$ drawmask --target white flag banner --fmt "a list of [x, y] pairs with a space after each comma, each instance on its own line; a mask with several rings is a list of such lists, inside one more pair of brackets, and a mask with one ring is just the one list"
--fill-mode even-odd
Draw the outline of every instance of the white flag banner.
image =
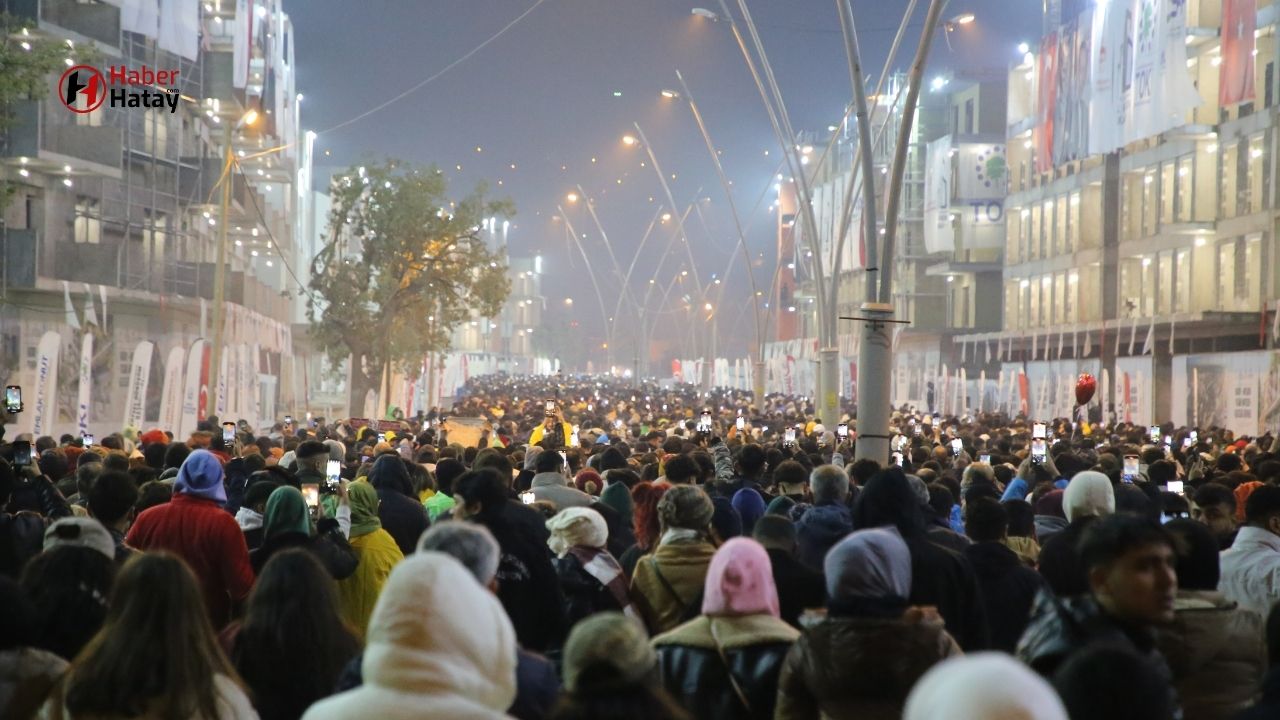
[[61, 335], [55, 331], [47, 331], [42, 336], [37, 347], [35, 374], [35, 391], [31, 414], [32, 420], [31, 431], [33, 439], [52, 434], [57, 415], [57, 388], [59, 357], [61, 346]]
[[65, 324], [75, 330], [80, 330], [81, 326], [76, 314], [70, 295], [69, 284], [67, 281], [62, 281], [64, 293]]
[[1080, 357], [1089, 357], [1092, 352], [1092, 348], [1091, 329], [1086, 329], [1084, 336], [1082, 352]]
[[192, 343], [186, 357], [186, 367], [181, 404], [181, 412], [179, 428], [175, 437], [185, 438], [195, 431], [199, 421], [198, 414], [201, 380], [201, 368], [205, 343], [202, 339], [198, 339]]
[[125, 405], [125, 412], [122, 424], [122, 428], [132, 428], [141, 429], [144, 419], [152, 356], [154, 349], [153, 342], [143, 341], [136, 346], [132, 358]]
[[1141, 354], [1145, 355], [1154, 351], [1154, 340], [1155, 318], [1153, 316], [1146, 336]]
[[88, 433], [91, 404], [92, 380], [92, 368], [94, 337], [91, 332], [84, 332], [82, 339], [82, 344], [79, 367], [79, 375], [77, 405], [77, 422], [79, 434], [83, 436]]
[[161, 429], [175, 433], [175, 439], [182, 440], [178, 437], [181, 415], [183, 387], [183, 363], [185, 356], [185, 351], [180, 345], [172, 349], [167, 357], [165, 365], [165, 374], [163, 380], [159, 420]]
[[104, 327], [107, 322], [107, 295], [105, 286], [99, 284], [99, 294], [102, 306], [102, 315], [101, 319]]
[[1057, 358], [1061, 359], [1063, 355], [1065, 344], [1065, 333], [1063, 328], [1060, 328], [1059, 335], [1059, 339], [1057, 353]]
[[220, 366], [218, 370], [216, 389], [217, 393], [215, 407], [215, 413], [221, 418], [225, 416], [227, 408], [228, 376], [228, 370], [229, 358], [231, 354], [229, 351], [225, 350], [220, 356]]
[[1101, 372], [1100, 391], [1100, 396], [1099, 400], [1102, 408], [1101, 417], [1101, 423], [1104, 425], [1109, 424], [1109, 417], [1108, 408], [1113, 406], [1113, 400], [1110, 394], [1110, 376], [1108, 368], [1103, 368]]
[[968, 348], [968, 343], [962, 340], [960, 344], [961, 346], [960, 361], [962, 364], [967, 362]]
[[951, 252], [955, 250], [954, 225], [950, 206], [951, 202], [952, 162], [951, 152], [952, 148], [950, 135], [928, 143], [927, 148], [924, 187], [924, 242], [927, 253]]
[[1127, 354], [1131, 356], [1134, 354], [1134, 349], [1136, 341], [1136, 335], [1138, 319], [1136, 315], [1132, 319], [1130, 336]]
[[91, 288], [88, 284], [85, 284], [85, 308], [84, 312], [85, 316], [85, 325], [100, 325], [95, 310], [93, 300], [93, 296]]
[[1037, 354], [1038, 350], [1038, 335], [1033, 330], [1030, 358], [1034, 360]]
[[233, 27], [233, 63], [232, 84], [234, 88], [243, 89], [247, 84], [249, 67], [251, 55], [251, 40], [250, 36], [252, 24], [255, 20], [251, 0], [236, 0], [235, 17]]
[[1071, 346], [1073, 358], [1081, 358], [1081, 353], [1079, 343], [1080, 338], [1079, 337], [1078, 326], [1073, 326]]
[[1176, 316], [1172, 315], [1170, 317], [1169, 354], [1172, 356], [1174, 352], [1175, 332]]

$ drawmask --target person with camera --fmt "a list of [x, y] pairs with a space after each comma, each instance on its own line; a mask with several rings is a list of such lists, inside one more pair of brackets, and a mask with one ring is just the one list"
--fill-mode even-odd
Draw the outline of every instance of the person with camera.
[[572, 434], [572, 426], [564, 420], [563, 415], [555, 403], [548, 401], [545, 406], [543, 423], [535, 427], [531, 432], [528, 445], [537, 445], [549, 450], [560, 450], [566, 447]]
[[72, 515], [71, 507], [48, 479], [42, 475], [36, 461], [31, 459], [29, 443], [15, 442], [10, 447], [9, 459], [17, 459], [17, 453], [24, 453], [28, 462], [11, 464], [4, 458], [0, 458], [0, 508], [11, 507], [13, 503], [24, 509], [13, 513], [0, 511], [0, 575], [17, 579], [27, 561], [41, 552], [44, 533], [48, 524], [60, 518]]

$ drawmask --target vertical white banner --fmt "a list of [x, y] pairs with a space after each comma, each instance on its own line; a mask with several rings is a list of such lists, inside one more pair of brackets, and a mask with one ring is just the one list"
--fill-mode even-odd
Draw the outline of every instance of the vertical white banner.
[[133, 354], [125, 405], [125, 413], [122, 422], [122, 427], [126, 428], [131, 427], [140, 429], [144, 423], [144, 419], [152, 356], [154, 349], [153, 343], [146, 341], [141, 341], [136, 347]]
[[87, 435], [91, 402], [92, 378], [92, 366], [94, 339], [91, 332], [85, 332], [83, 336], [79, 367], [79, 376], [77, 410], [77, 422], [79, 435]]
[[172, 348], [166, 360], [165, 372], [163, 381], [159, 420], [161, 429], [174, 433], [175, 439], [179, 439], [178, 435], [181, 412], [183, 385], [183, 361], [185, 357], [185, 350], [180, 346]]
[[56, 417], [56, 396], [59, 356], [61, 345], [61, 335], [55, 331], [47, 331], [42, 336], [37, 347], [35, 374], [35, 394], [32, 404], [32, 419], [31, 432], [34, 439], [51, 433]]
[[203, 360], [204, 340], [198, 338], [190, 347], [186, 356], [186, 369], [183, 387], [180, 422], [176, 437], [183, 438], [187, 437], [196, 430], [199, 421], [198, 414], [198, 408], [200, 389], [201, 364]]

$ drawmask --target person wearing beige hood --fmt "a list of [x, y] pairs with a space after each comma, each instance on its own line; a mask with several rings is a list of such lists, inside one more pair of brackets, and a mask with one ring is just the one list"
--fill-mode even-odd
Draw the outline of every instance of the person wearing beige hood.
[[370, 622], [362, 666], [364, 685], [315, 704], [304, 715], [302, 720], [337, 720], [360, 717], [394, 720], [401, 718], [449, 718], [459, 720], [486, 720], [504, 718], [516, 695], [516, 642], [514, 630], [500, 603], [457, 560], [440, 552], [419, 551], [395, 567], [381, 593]]

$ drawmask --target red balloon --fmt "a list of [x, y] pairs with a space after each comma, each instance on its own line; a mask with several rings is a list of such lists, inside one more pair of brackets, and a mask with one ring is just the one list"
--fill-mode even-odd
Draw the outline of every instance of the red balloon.
[[1097, 381], [1090, 373], [1083, 373], [1079, 375], [1075, 389], [1075, 394], [1078, 405], [1086, 405], [1094, 397], [1097, 387]]

